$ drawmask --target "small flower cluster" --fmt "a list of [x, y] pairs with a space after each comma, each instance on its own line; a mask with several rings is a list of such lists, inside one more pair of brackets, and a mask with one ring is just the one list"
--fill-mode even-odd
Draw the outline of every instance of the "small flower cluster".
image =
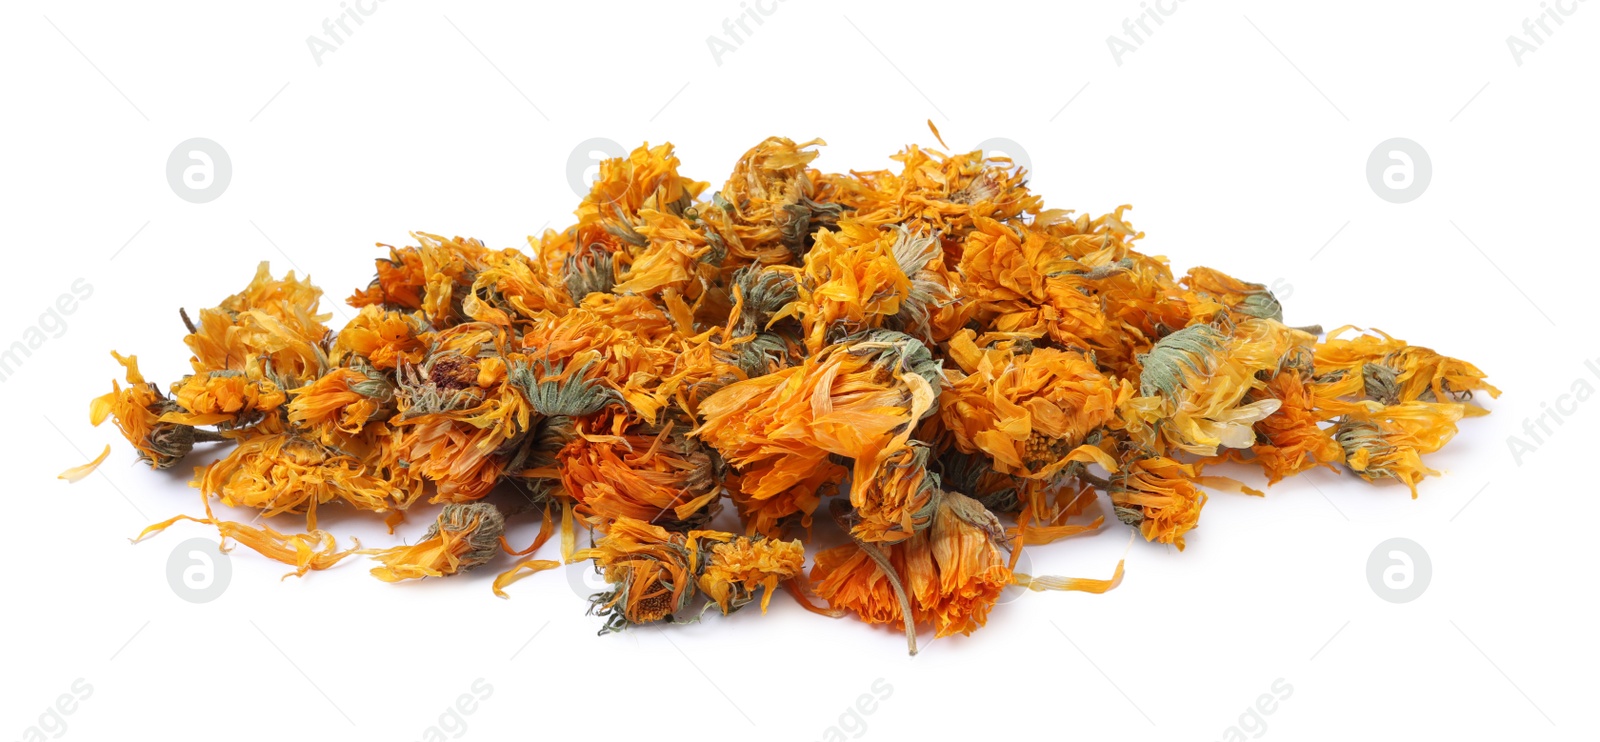
[[[1486, 412], [1466, 402], [1475, 392], [1498, 393], [1471, 364], [1377, 333], [1288, 327], [1270, 290], [1205, 267], [1176, 277], [1164, 258], [1139, 253], [1123, 207], [1097, 218], [1046, 208], [1007, 159], [907, 147], [894, 170], [832, 174], [811, 168], [819, 143], [772, 137], [745, 153], [720, 191], [682, 176], [670, 144], [606, 161], [570, 227], [531, 238], [526, 251], [422, 233], [377, 261], [376, 279], [347, 300], [360, 312], [337, 332], [317, 310], [321, 290], [292, 274], [275, 279], [264, 264], [246, 289], [185, 320], [193, 372], [162, 391], [121, 354], [127, 383], [92, 401], [92, 423], [110, 419], [152, 468], [174, 467], [201, 441], [231, 444], [225, 455], [194, 470], [207, 514], [164, 521], [196, 520], [302, 574], [366, 553], [383, 581], [449, 576], [505, 558], [495, 592], [529, 573], [589, 559], [611, 587], [591, 599], [607, 630], [767, 603], [781, 584], [811, 611], [902, 627], [914, 649], [916, 627], [966, 635], [982, 625], [1006, 586], [1103, 592], [1120, 581], [1033, 576], [1016, 572], [1020, 550], [1102, 528], [1107, 512], [1151, 541], [1183, 548], [1212, 488], [1259, 492], [1204, 470], [1223, 461], [1258, 465], [1270, 483], [1320, 465], [1415, 488], [1430, 473], [1420, 458], [1450, 440], [1460, 419]], [[391, 529], [427, 503], [443, 507], [422, 541], [386, 549], [343, 548], [316, 524], [320, 508], [339, 507], [383, 516]], [[221, 519], [211, 503], [306, 519], [303, 534]], [[532, 547], [514, 551], [502, 533], [518, 516], [542, 523]], [[816, 530], [837, 528], [839, 545], [805, 554]], [[528, 556], [561, 531], [561, 562]]]

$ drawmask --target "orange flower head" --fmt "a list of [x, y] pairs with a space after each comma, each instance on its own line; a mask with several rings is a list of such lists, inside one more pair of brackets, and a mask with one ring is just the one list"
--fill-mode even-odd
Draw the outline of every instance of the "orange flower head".
[[225, 505], [260, 510], [266, 516], [288, 513], [307, 513], [309, 526], [315, 528], [317, 506], [340, 501], [360, 510], [385, 513], [405, 509], [421, 491], [404, 466], [384, 467], [290, 434], [252, 429], [227, 456], [197, 470], [194, 485], [208, 496], [218, 496]]
[[1224, 311], [1251, 317], [1283, 321], [1282, 306], [1271, 291], [1264, 285], [1240, 280], [1214, 269], [1195, 266], [1180, 282], [1190, 290], [1185, 295], [1194, 321], [1208, 322]]
[[1126, 524], [1137, 527], [1146, 540], [1176, 545], [1180, 551], [1185, 548], [1184, 534], [1196, 527], [1207, 496], [1197, 483], [1199, 475], [1193, 466], [1160, 456], [1138, 457], [1125, 464], [1123, 471], [1113, 479], [1110, 493], [1117, 518]]
[[322, 292], [307, 280], [296, 280], [292, 271], [282, 281], [271, 278], [267, 263], [262, 262], [256, 276], [245, 290], [226, 299], [218, 307], [200, 310], [198, 324], [188, 321], [190, 332], [184, 339], [194, 355], [190, 363], [197, 375], [212, 371], [241, 371], [253, 378], [273, 377], [280, 387], [313, 378], [327, 366], [322, 344], [329, 330], [322, 324], [330, 315], [314, 313]]
[[310, 282], [309, 278], [296, 279], [292, 270], [282, 279], [272, 279], [268, 263], [264, 261], [258, 265], [256, 274], [244, 290], [223, 300], [216, 309], [231, 315], [238, 315], [253, 311], [259, 311], [276, 320], [295, 329], [300, 335], [320, 338], [327, 330], [322, 324], [332, 315], [315, 313], [323, 291]]
[[123, 356], [113, 351], [112, 356], [124, 366], [129, 387], [123, 390], [113, 379], [112, 391], [91, 401], [90, 422], [97, 427], [108, 418], [112, 418], [125, 439], [134, 446], [140, 458], [155, 469], [170, 468], [189, 453], [195, 441], [196, 431], [191, 425], [162, 420], [166, 415], [182, 412], [174, 402], [165, 398], [154, 384], [147, 383], [138, 368], [137, 356]]
[[798, 143], [783, 137], [770, 137], [749, 150], [738, 160], [721, 191], [716, 194], [715, 203], [719, 208], [706, 209], [707, 216], [729, 243], [729, 257], [741, 264], [770, 265], [787, 263], [805, 253], [813, 233], [836, 223], [842, 210], [841, 206], [827, 202], [828, 188], [808, 166], [820, 153], [811, 148], [826, 143], [819, 139]]
[[1266, 385], [1262, 378], [1280, 368], [1291, 354], [1312, 342], [1311, 336], [1272, 320], [1245, 318], [1228, 331], [1206, 324], [1192, 325], [1162, 338], [1149, 353], [1141, 356], [1140, 395], [1124, 403], [1122, 418], [1136, 442], [1156, 451], [1166, 446], [1200, 456], [1216, 456], [1220, 448], [1248, 449], [1255, 444], [1254, 424], [1274, 413], [1283, 402], [1269, 395], [1246, 402], [1246, 396]]
[[861, 487], [852, 487], [852, 504], [855, 509], [851, 535], [857, 539], [870, 542], [893, 542], [903, 540], [932, 524], [940, 478], [926, 469], [930, 448], [917, 440], [886, 448], [879, 456], [871, 475]]
[[[800, 365], [728, 385], [705, 399], [700, 406], [702, 425], [693, 433], [716, 449], [738, 474], [740, 498], [815, 506], [815, 494], [795, 496], [794, 488], [824, 484], [832, 478], [821, 474], [836, 465], [831, 456], [855, 459], [858, 472], [854, 486], [863, 489], [883, 450], [908, 441], [912, 427], [932, 410], [941, 380], [938, 363], [925, 346], [911, 337], [892, 331], [877, 331], [831, 346]], [[762, 515], [765, 523], [796, 513], [808, 524], [811, 509]]]
[[387, 310], [420, 311], [423, 317], [435, 327], [448, 327], [469, 318], [465, 312], [470, 302], [475, 299], [474, 280], [495, 264], [495, 255], [480, 240], [415, 232], [411, 235], [418, 245], [399, 249], [384, 245], [390, 252], [390, 258], [377, 260], [377, 276], [366, 290], [358, 291], [347, 300], [350, 305], [356, 307], [377, 306]]
[[422, 337], [429, 329], [425, 320], [417, 313], [381, 310], [377, 305], [366, 305], [337, 335], [331, 355], [333, 363], [348, 363], [347, 356], [363, 357], [374, 369], [391, 370], [403, 365], [414, 365], [422, 361], [428, 349]]
[[[904, 627], [904, 615], [894, 587], [894, 580], [871, 557], [863, 545], [852, 542], [816, 553], [810, 576], [817, 594], [833, 608], [850, 612], [867, 623]], [[915, 545], [925, 549], [926, 535], [919, 534], [907, 540], [881, 546], [896, 575], [905, 573], [905, 553]]]
[[[801, 573], [804, 559], [804, 547], [799, 540], [786, 541], [766, 538], [732, 537], [726, 534], [713, 534], [702, 538], [702, 543], [710, 543], [708, 559], [697, 581], [698, 587], [726, 615], [753, 601], [756, 589], [764, 589], [760, 609], [765, 613], [778, 584]], [[718, 544], [717, 539], [724, 537], [729, 539]]]
[[376, 552], [374, 559], [384, 564], [371, 570], [372, 575], [386, 582], [447, 576], [464, 572], [487, 562], [497, 554], [504, 529], [503, 517], [497, 508], [489, 503], [478, 502], [466, 504], [447, 504], [421, 540], [412, 546], [400, 546]]
[[1286, 369], [1271, 377], [1264, 388], [1246, 398], [1252, 401], [1270, 398], [1278, 400], [1280, 405], [1276, 411], [1253, 425], [1258, 439], [1250, 451], [1267, 476], [1270, 484], [1319, 465], [1326, 465], [1343, 460], [1344, 455], [1334, 436], [1332, 428], [1322, 426], [1327, 416], [1318, 408], [1318, 402], [1305, 375], [1295, 369]]
[[[713, 456], [701, 442], [687, 435], [688, 425], [673, 420], [658, 428], [642, 424], [627, 425], [627, 415], [600, 415], [577, 425], [575, 437], [561, 449], [555, 460], [567, 493], [578, 502], [580, 511], [605, 521], [627, 517], [681, 531], [702, 524], [716, 513], [716, 501], [722, 491]], [[614, 433], [613, 426], [627, 426]]]
[[[1500, 391], [1486, 382], [1486, 375], [1474, 365], [1461, 360], [1441, 355], [1430, 349], [1411, 345], [1379, 331], [1350, 338], [1342, 336], [1353, 328], [1346, 326], [1335, 330], [1315, 348], [1316, 371], [1325, 380], [1321, 394], [1326, 397], [1359, 396], [1385, 406], [1413, 402], [1457, 402], [1471, 399], [1475, 391], [1484, 391], [1496, 398]], [[1352, 406], [1329, 402], [1329, 408], [1340, 411], [1349, 410]]]
[[1421, 455], [1437, 451], [1457, 433], [1456, 423], [1464, 416], [1483, 413], [1480, 409], [1461, 404], [1416, 401], [1385, 407], [1376, 412], [1353, 411], [1340, 419], [1335, 432], [1336, 438], [1344, 452], [1346, 465], [1367, 481], [1394, 479], [1407, 485], [1413, 498], [1417, 497], [1416, 484], [1427, 476], [1439, 474], [1422, 463]]
[[[911, 606], [913, 623], [932, 624], [940, 637], [958, 633], [968, 634], [986, 622], [988, 612], [1013, 576], [999, 547], [1006, 539], [998, 519], [977, 501], [955, 492], [941, 493], [931, 527], [897, 543], [876, 545], [855, 542], [818, 553], [812, 573], [817, 593], [835, 608], [850, 611], [868, 623], [881, 623], [904, 627], [904, 616], [894, 585], [901, 584]], [[889, 575], [870, 554], [875, 548], [884, 554], [894, 575]]]
[[612, 589], [591, 596], [591, 612], [604, 618], [603, 633], [667, 619], [688, 609], [696, 594], [697, 553], [691, 550], [686, 536], [630, 518], [622, 518], [610, 523], [608, 534], [593, 547], [575, 553], [576, 558], [591, 558]]
[[332, 446], [343, 437], [360, 433], [367, 423], [393, 412], [395, 390], [384, 373], [364, 365], [335, 369], [310, 384], [290, 391], [293, 399], [288, 406], [288, 422], [308, 431], [308, 435]]
[[960, 450], [968, 453], [981, 452], [992, 457], [996, 471], [1028, 478], [1051, 478], [1072, 462], [1109, 461], [1109, 457], [1087, 442], [1091, 433], [1116, 419], [1117, 405], [1131, 396], [1129, 389], [1101, 373], [1090, 359], [1079, 353], [1046, 348], [1029, 349], [1007, 341], [990, 350], [979, 350], [971, 330], [964, 330], [949, 341], [948, 354], [962, 368], [940, 399], [940, 414]]
[[680, 176], [678, 170], [679, 162], [670, 143], [651, 148], [646, 143], [624, 157], [605, 160], [600, 163], [598, 176], [575, 213], [580, 227], [597, 224], [632, 246], [643, 247], [649, 241], [636, 230], [642, 223], [640, 216], [646, 210], [681, 216], [708, 184]]
[[163, 417], [164, 421], [193, 425], [215, 425], [225, 428], [238, 428], [254, 423], [266, 415], [275, 414], [287, 399], [286, 393], [268, 378], [249, 378], [243, 371], [211, 371], [187, 376], [182, 381], [172, 385], [172, 399], [181, 410], [169, 413]]
[[366, 290], [357, 290], [347, 301], [351, 306], [361, 308], [368, 306], [406, 310], [420, 310], [423, 305], [423, 296], [428, 281], [422, 252], [414, 246], [400, 249], [384, 245], [389, 251], [391, 257], [376, 259], [376, 275]]
[[[988, 612], [998, 600], [1003, 588], [1012, 582], [1012, 574], [999, 547], [1005, 540], [1004, 532], [997, 518], [977, 501], [955, 492], [944, 492], [927, 539], [937, 579], [937, 597], [930, 600], [935, 593], [919, 585], [920, 576], [914, 572], [909, 580], [911, 590], [936, 629], [936, 636], [943, 637], [956, 633], [969, 634], [986, 623]], [[909, 564], [919, 563], [913, 558]]]
[[929, 267], [942, 262], [936, 239], [901, 227], [882, 229], [846, 219], [838, 224], [836, 230], [818, 230], [815, 245], [806, 253], [804, 266], [797, 279], [797, 297], [774, 316], [779, 319], [793, 315], [801, 321], [807, 346], [814, 354], [827, 344], [829, 338], [885, 327], [902, 330], [925, 342], [934, 342], [931, 316], [954, 299], [947, 278]]

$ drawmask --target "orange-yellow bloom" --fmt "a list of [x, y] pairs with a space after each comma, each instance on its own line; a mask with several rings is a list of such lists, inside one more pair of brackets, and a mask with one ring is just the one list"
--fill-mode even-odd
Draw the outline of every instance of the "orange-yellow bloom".
[[339, 368], [331, 371], [310, 384], [290, 391], [294, 398], [289, 404], [287, 419], [291, 424], [302, 427], [318, 440], [333, 446], [341, 437], [359, 434], [368, 422], [392, 411], [394, 389], [383, 375], [354, 368]]
[[[930, 411], [936, 397], [937, 365], [924, 345], [900, 333], [880, 331], [863, 338], [834, 345], [796, 367], [729, 385], [707, 398], [700, 407], [703, 422], [694, 434], [713, 446], [738, 470], [740, 491], [750, 499], [770, 501], [813, 479], [833, 455], [856, 459], [857, 474], [852, 499], [868, 486], [867, 477], [876, 470], [881, 452], [906, 442], [911, 427]], [[797, 513], [808, 524], [810, 510]]]
[[371, 570], [372, 575], [386, 582], [454, 575], [488, 562], [499, 550], [499, 542], [504, 530], [504, 518], [496, 507], [488, 503], [447, 504], [421, 540], [413, 545], [395, 547], [375, 552], [374, 559], [383, 563]]
[[114, 380], [111, 392], [96, 398], [91, 402], [90, 423], [97, 426], [111, 417], [127, 441], [134, 446], [140, 458], [156, 469], [169, 468], [189, 453], [195, 441], [196, 433], [192, 426], [161, 420], [165, 414], [177, 411], [175, 404], [163, 396], [155, 385], [146, 382], [139, 370], [136, 356], [123, 356], [113, 351], [112, 356], [124, 366], [129, 387], [123, 390]]
[[252, 424], [265, 415], [275, 414], [288, 397], [272, 380], [264, 378], [251, 378], [241, 371], [211, 371], [187, 376], [172, 386], [172, 399], [180, 409], [168, 413], [161, 417], [163, 421], [194, 426], [215, 425], [225, 428], [234, 428]]
[[697, 580], [698, 587], [726, 615], [753, 601], [756, 589], [764, 589], [761, 600], [761, 609], [764, 614], [779, 583], [801, 574], [804, 558], [803, 546], [799, 540], [784, 541], [775, 539], [740, 537], [710, 532], [695, 532], [702, 540], [702, 548], [710, 550], [705, 559], [704, 568]]
[[1031, 478], [1050, 478], [1071, 462], [1099, 462], [1115, 469], [1115, 462], [1095, 447], [1085, 445], [1090, 433], [1115, 419], [1118, 404], [1130, 396], [1130, 389], [1105, 376], [1083, 354], [1046, 348], [1020, 354], [1012, 342], [986, 352], [975, 345], [971, 330], [960, 332], [950, 341], [949, 354], [963, 368], [940, 399], [941, 416], [962, 452], [982, 452], [992, 457], [996, 471]]
[[[642, 425], [611, 433], [603, 417], [591, 425], [579, 425], [574, 439], [561, 449], [556, 459], [566, 491], [579, 502], [581, 511], [609, 521], [625, 517], [678, 529], [699, 524], [714, 514], [713, 502], [722, 492], [711, 457], [700, 442], [686, 435], [687, 425], [670, 422], [655, 432]], [[626, 424], [625, 416], [617, 416], [616, 423]]]
[[1481, 409], [1462, 404], [1415, 401], [1391, 406], [1372, 413], [1355, 411], [1341, 419], [1336, 430], [1336, 438], [1344, 450], [1347, 465], [1366, 480], [1394, 479], [1407, 485], [1413, 498], [1417, 497], [1416, 484], [1428, 475], [1438, 473], [1422, 464], [1421, 455], [1436, 451], [1453, 438], [1457, 430], [1455, 423], [1464, 416], [1485, 414]]
[[1185, 548], [1184, 534], [1196, 527], [1207, 496], [1198, 484], [1199, 474], [1194, 467], [1162, 456], [1136, 458], [1125, 465], [1124, 470], [1113, 479], [1110, 494], [1118, 519], [1138, 529], [1146, 540], [1176, 545], [1180, 551]]
[[667, 619], [688, 609], [696, 594], [695, 576], [699, 568], [698, 554], [691, 550], [687, 537], [631, 518], [622, 518], [610, 524], [608, 533], [594, 547], [576, 552], [576, 559], [592, 558], [611, 589], [591, 597], [592, 612], [607, 619], [602, 633]]

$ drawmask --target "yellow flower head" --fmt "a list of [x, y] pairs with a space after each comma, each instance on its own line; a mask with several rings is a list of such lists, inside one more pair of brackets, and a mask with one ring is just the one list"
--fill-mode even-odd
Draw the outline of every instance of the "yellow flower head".
[[969, 453], [980, 451], [992, 457], [996, 471], [1028, 478], [1051, 478], [1073, 461], [1111, 463], [1106, 455], [1086, 443], [1091, 432], [1114, 421], [1118, 405], [1131, 394], [1128, 387], [1105, 376], [1081, 353], [1044, 348], [1033, 349], [1005, 340], [988, 350], [978, 349], [971, 330], [964, 330], [949, 342], [948, 353], [962, 369], [940, 399], [941, 418], [961, 451]]
[[675, 420], [653, 431], [648, 425], [628, 425], [627, 415], [601, 415], [577, 426], [575, 437], [561, 449], [555, 460], [567, 493], [578, 502], [580, 511], [606, 521], [626, 517], [679, 530], [701, 524], [715, 513], [715, 500], [722, 492], [714, 461], [702, 443], [686, 435], [689, 426]]
[[188, 376], [172, 386], [172, 399], [182, 411], [170, 412], [163, 416], [163, 421], [194, 425], [216, 425], [226, 428], [236, 428], [251, 424], [268, 414], [275, 414], [287, 399], [285, 392], [269, 379], [248, 377], [245, 373], [237, 371], [212, 371]]
[[267, 262], [262, 262], [255, 277], [245, 290], [226, 299], [218, 307], [200, 310], [198, 324], [190, 323], [190, 334], [183, 339], [194, 354], [191, 364], [197, 374], [215, 371], [240, 371], [254, 378], [275, 377], [292, 382], [314, 378], [327, 366], [321, 344], [329, 330], [322, 324], [330, 315], [314, 314], [322, 292], [305, 279], [297, 280], [292, 271], [283, 280], [271, 279]]
[[317, 506], [340, 501], [360, 510], [386, 513], [392, 510], [404, 510], [420, 493], [420, 486], [404, 467], [385, 467], [358, 458], [350, 452], [338, 451], [287, 433], [252, 429], [227, 456], [198, 471], [194, 484], [206, 495], [219, 497], [225, 505], [260, 510], [266, 516], [288, 513], [307, 513], [308, 527], [315, 528]]
[[815, 244], [806, 254], [803, 268], [796, 277], [797, 296], [793, 302], [775, 314], [775, 320], [793, 316], [801, 321], [807, 347], [815, 353], [828, 343], [828, 339], [884, 327], [905, 331], [926, 342], [935, 342], [931, 318], [954, 300], [948, 279], [934, 268], [943, 263], [938, 242], [933, 236], [913, 233], [905, 228], [882, 229], [846, 219], [833, 230], [818, 230]]
[[393, 412], [394, 389], [385, 376], [371, 367], [364, 366], [334, 369], [310, 384], [290, 391], [294, 399], [289, 403], [287, 419], [292, 425], [305, 429], [311, 437], [333, 446], [343, 437], [360, 433], [367, 423]]
[[385, 311], [374, 305], [367, 305], [339, 332], [330, 355], [333, 363], [348, 363], [347, 355], [360, 357], [376, 369], [391, 370], [403, 365], [413, 365], [421, 362], [428, 349], [422, 337], [429, 330], [426, 322], [419, 314], [396, 311]]
[[1247, 402], [1246, 395], [1266, 385], [1261, 376], [1275, 372], [1296, 349], [1311, 344], [1311, 336], [1272, 320], [1245, 318], [1229, 331], [1205, 324], [1192, 325], [1162, 338], [1141, 360], [1140, 395], [1124, 404], [1123, 418], [1135, 440], [1150, 449], [1166, 446], [1200, 456], [1216, 456], [1220, 448], [1249, 449], [1255, 442], [1254, 424], [1275, 412], [1283, 402], [1269, 395]]
[[[708, 397], [700, 406], [702, 424], [693, 434], [713, 446], [738, 471], [740, 492], [749, 499], [815, 506], [815, 497], [794, 497], [790, 491], [798, 485], [817, 483], [821, 471], [831, 467], [830, 455], [855, 459], [857, 472], [852, 488], [864, 491], [883, 451], [909, 440], [911, 427], [932, 411], [940, 381], [938, 366], [925, 346], [905, 334], [880, 331], [829, 347], [798, 366], [729, 385]], [[811, 509], [796, 513], [808, 524]], [[775, 521], [778, 516], [769, 512], [766, 521]]]
[[764, 614], [779, 584], [801, 573], [804, 559], [803, 545], [797, 540], [786, 541], [766, 538], [733, 537], [729, 534], [697, 532], [702, 540], [702, 548], [710, 551], [704, 562], [704, 569], [697, 579], [698, 588], [726, 615], [753, 601], [756, 589], [764, 589], [760, 608]]
[[746, 152], [735, 165], [713, 207], [702, 212], [712, 222], [718, 235], [728, 243], [730, 261], [741, 266], [748, 263], [763, 265], [783, 264], [804, 253], [817, 229], [831, 228], [838, 219], [843, 207], [828, 202], [830, 189], [816, 171], [807, 167], [820, 153], [811, 147], [826, 144], [818, 138], [799, 144], [785, 137], [770, 137]]
[[1336, 430], [1336, 439], [1344, 451], [1347, 465], [1365, 480], [1394, 479], [1407, 485], [1414, 499], [1416, 495], [1416, 484], [1428, 475], [1438, 473], [1422, 464], [1421, 455], [1437, 451], [1457, 433], [1456, 422], [1468, 414], [1482, 414], [1481, 410], [1455, 403], [1408, 402], [1383, 408], [1375, 412], [1354, 411], [1339, 420]]
[[606, 619], [602, 633], [672, 618], [674, 614], [686, 611], [696, 596], [695, 577], [699, 568], [698, 553], [691, 550], [688, 537], [630, 518], [621, 518], [610, 524], [608, 533], [594, 547], [577, 552], [576, 558], [593, 558], [596, 567], [612, 588], [591, 597], [591, 612]]
[[147, 383], [138, 368], [137, 356], [123, 356], [113, 351], [112, 356], [124, 366], [129, 387], [123, 390], [113, 379], [112, 391], [94, 399], [91, 404], [90, 423], [97, 426], [111, 417], [125, 439], [134, 446], [140, 458], [155, 469], [168, 469], [189, 453], [195, 441], [196, 431], [190, 425], [162, 420], [164, 415], [179, 411], [175, 404], [163, 396], [154, 384]]
[[[855, 542], [818, 553], [811, 575], [819, 595], [835, 608], [853, 612], [864, 621], [906, 627], [897, 585], [901, 585], [911, 607], [912, 623], [933, 624], [939, 637], [959, 633], [968, 634], [985, 623], [989, 611], [1013, 576], [999, 547], [1004, 538], [998, 519], [978, 502], [958, 493], [946, 492], [941, 494], [931, 528], [898, 543], [876, 546]], [[871, 549], [882, 549], [893, 574], [886, 574], [882, 565], [871, 557]]]
[[1184, 534], [1196, 527], [1207, 496], [1197, 483], [1199, 475], [1194, 466], [1159, 456], [1137, 458], [1126, 463], [1123, 471], [1113, 479], [1110, 494], [1118, 519], [1138, 529], [1146, 540], [1176, 545], [1180, 551], [1184, 549]]
[[1208, 322], [1224, 311], [1250, 317], [1283, 321], [1282, 306], [1266, 286], [1237, 279], [1212, 268], [1194, 267], [1182, 280], [1182, 284], [1189, 289], [1184, 298], [1189, 305], [1193, 321]]
[[372, 575], [386, 582], [397, 582], [401, 580], [448, 576], [469, 570], [485, 563], [498, 553], [504, 528], [503, 516], [493, 504], [481, 503], [447, 504], [421, 540], [412, 546], [400, 546], [376, 552], [374, 558], [383, 564], [371, 570]]

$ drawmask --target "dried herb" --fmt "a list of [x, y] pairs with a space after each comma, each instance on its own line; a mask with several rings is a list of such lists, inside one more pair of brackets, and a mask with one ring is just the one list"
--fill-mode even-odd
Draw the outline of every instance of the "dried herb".
[[[821, 143], [772, 137], [744, 154], [719, 192], [681, 175], [671, 146], [645, 147], [604, 163], [572, 226], [530, 238], [527, 252], [425, 233], [378, 259], [375, 279], [348, 299], [360, 313], [336, 333], [317, 310], [322, 291], [292, 273], [277, 280], [264, 262], [245, 289], [184, 320], [193, 371], [164, 391], [141, 376], [135, 357], [115, 354], [127, 381], [91, 402], [91, 423], [112, 419], [141, 459], [157, 470], [178, 465], [198, 443], [223, 442], [232, 448], [194, 471], [206, 517], [175, 516], [142, 535], [191, 519], [304, 575], [365, 553], [382, 581], [452, 576], [501, 559], [495, 593], [529, 574], [588, 559], [610, 586], [590, 600], [606, 631], [735, 611], [786, 586], [808, 610], [901, 627], [914, 653], [918, 625], [944, 636], [980, 628], [1004, 589], [1107, 591], [1122, 581], [1122, 563], [1104, 581], [1016, 573], [1020, 550], [1100, 529], [1110, 516], [1149, 540], [1184, 548], [1212, 489], [1258, 491], [1203, 470], [1222, 461], [1258, 464], [1270, 484], [1319, 465], [1416, 488], [1432, 472], [1421, 459], [1450, 440], [1460, 419], [1487, 413], [1468, 402], [1476, 392], [1499, 395], [1475, 366], [1384, 335], [1290, 327], [1269, 288], [1202, 267], [1176, 279], [1164, 259], [1140, 253], [1124, 207], [1097, 217], [1046, 208], [1007, 159], [907, 147], [894, 170], [826, 174], [810, 167]], [[444, 505], [420, 542], [383, 549], [342, 548], [316, 525], [319, 507], [367, 511], [393, 527], [430, 504]], [[303, 534], [217, 518], [212, 500], [264, 516], [303, 515]], [[513, 551], [503, 532], [520, 518], [541, 523], [532, 546]], [[805, 544], [837, 523], [845, 543], [816, 552], [807, 571]], [[562, 561], [532, 558], [559, 530]], [[519, 490], [511, 508], [489, 498], [498, 486]], [[76, 482], [106, 456], [62, 474]]]

